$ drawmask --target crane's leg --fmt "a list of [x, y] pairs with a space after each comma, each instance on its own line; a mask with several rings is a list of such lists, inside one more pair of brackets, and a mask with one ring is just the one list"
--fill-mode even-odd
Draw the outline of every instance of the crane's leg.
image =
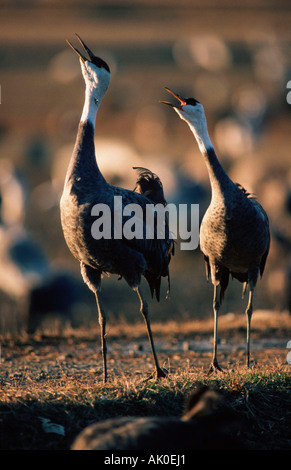
[[155, 365], [156, 370], [154, 374], [153, 374], [148, 378], [151, 378], [155, 376], [157, 378], [162, 378], [167, 376], [167, 375], [164, 370], [160, 368], [157, 356], [155, 349], [153, 338], [151, 330], [149, 317], [148, 310], [148, 306], [146, 301], [143, 296], [139, 287], [136, 287], [135, 289], [139, 297], [140, 301], [140, 310], [142, 314], [146, 324], [148, 336], [151, 347]]
[[254, 290], [254, 286], [250, 285], [250, 287], [248, 303], [246, 310], [247, 322], [247, 335], [246, 356], [246, 366], [249, 367], [250, 365], [250, 343], [251, 325], [251, 321], [253, 310], [253, 304]]
[[103, 382], [106, 383], [107, 379], [107, 357], [106, 336], [106, 319], [104, 311], [100, 303], [100, 301], [97, 291], [95, 294], [98, 311], [98, 315], [99, 323], [101, 331], [101, 346], [103, 362]]
[[101, 346], [103, 362], [103, 382], [106, 383], [107, 379], [107, 352], [105, 334], [106, 336], [106, 320], [105, 313], [102, 307], [100, 302], [99, 293], [101, 286], [101, 272], [81, 262], [80, 265], [81, 269], [81, 273], [84, 281], [92, 292], [94, 292], [96, 300], [98, 312], [98, 318], [101, 331]]
[[249, 294], [249, 298], [247, 307], [246, 311], [247, 321], [247, 337], [246, 356], [246, 364], [248, 368], [250, 364], [250, 340], [251, 324], [251, 320], [253, 308], [252, 302], [253, 304], [253, 296], [254, 290], [250, 290]]
[[258, 266], [253, 268], [249, 269], [248, 273], [249, 283], [249, 297], [247, 307], [245, 312], [247, 317], [247, 334], [246, 357], [246, 366], [249, 367], [250, 365], [250, 343], [251, 325], [251, 321], [253, 310], [253, 302], [254, 292], [257, 281], [259, 274], [259, 270]]
[[220, 285], [218, 284], [219, 285], [214, 284], [214, 296], [213, 301], [214, 323], [214, 327], [213, 348], [213, 357], [211, 365], [210, 364], [209, 374], [215, 371], [222, 371], [222, 370], [219, 365], [217, 359], [217, 331], [218, 315], [221, 304], [220, 301]]

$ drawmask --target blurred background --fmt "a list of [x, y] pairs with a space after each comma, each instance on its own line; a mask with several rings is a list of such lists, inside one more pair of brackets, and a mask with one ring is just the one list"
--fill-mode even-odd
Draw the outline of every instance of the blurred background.
[[[242, 5], [229, 0], [160, 0], [110, 1], [76, 0], [59, 2], [51, 0], [12, 1], [1, 1], [0, 55], [1, 89], [0, 122], [0, 290], [0, 333], [28, 328], [31, 333], [45, 323], [45, 318], [59, 312], [75, 327], [97, 321], [94, 297], [82, 283], [78, 263], [69, 252], [62, 235], [59, 213], [59, 202], [66, 170], [72, 151], [84, 100], [84, 84], [78, 59], [66, 43], [66, 38], [77, 45], [74, 33], [78, 33], [93, 51], [109, 63], [112, 73], [111, 84], [97, 116], [96, 129], [96, 152], [101, 170], [111, 183], [133, 189], [135, 182], [134, 166], [145, 166], [158, 174], [162, 180], [167, 201], [178, 203], [199, 203], [201, 219], [210, 201], [209, 182], [205, 166], [191, 131], [171, 109], [158, 103], [160, 99], [170, 99], [163, 87], [168, 87], [185, 96], [194, 96], [203, 104], [206, 111], [210, 136], [221, 162], [233, 180], [245, 186], [264, 206], [270, 218], [272, 234], [272, 245], [264, 276], [256, 289], [255, 309], [291, 310], [291, 105], [287, 103], [287, 84], [291, 77], [291, 3], [286, 0], [245, 0]], [[195, 252], [177, 251], [171, 265], [172, 289], [170, 299], [149, 302], [153, 321], [179, 320], [212, 317], [212, 286], [206, 282], [204, 261], [198, 248]], [[132, 322], [140, 320], [138, 299], [125, 283], [114, 278], [103, 280], [103, 303], [111, 322], [125, 319]], [[245, 311], [246, 300], [241, 300], [241, 284], [235, 281], [230, 283], [221, 313]]]

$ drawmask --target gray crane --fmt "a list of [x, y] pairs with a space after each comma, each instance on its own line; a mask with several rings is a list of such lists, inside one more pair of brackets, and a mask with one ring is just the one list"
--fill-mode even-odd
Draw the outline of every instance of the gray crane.
[[[97, 204], [102, 204], [109, 208], [112, 218], [114, 213], [114, 202], [115, 196], [122, 196], [122, 209], [129, 204], [137, 204], [143, 211], [143, 225], [145, 233], [145, 217], [147, 205], [154, 204], [152, 200], [141, 193], [143, 185], [139, 182], [138, 187], [139, 191], [134, 191], [111, 185], [104, 178], [98, 166], [95, 155], [94, 139], [96, 115], [110, 82], [110, 69], [106, 62], [95, 56], [78, 35], [77, 36], [88, 57], [88, 59], [68, 41], [73, 50], [78, 54], [86, 87], [84, 107], [78, 129], [76, 141], [72, 156], [68, 168], [60, 204], [62, 228], [66, 242], [71, 252], [80, 263], [82, 277], [84, 281], [93, 292], [96, 298], [101, 334], [101, 343], [103, 362], [103, 381], [107, 381], [106, 342], [105, 336], [106, 320], [105, 312], [100, 302], [100, 290], [102, 273], [115, 274], [125, 279], [129, 286], [137, 292], [140, 302], [140, 310], [145, 321], [155, 365], [154, 375], [159, 378], [165, 376], [166, 372], [161, 369], [158, 362], [151, 330], [147, 303], [141, 291], [140, 285], [142, 276], [147, 280], [151, 290], [151, 294], [159, 300], [160, 292], [161, 277], [169, 277], [169, 267], [172, 251], [172, 242], [169, 238], [160, 239], [155, 235], [151, 240], [145, 237], [128, 239], [123, 234], [120, 238], [112, 236], [108, 238], [102, 237], [93, 238], [91, 230], [92, 226], [92, 208]], [[147, 196], [153, 196], [149, 190], [151, 182], [146, 182]], [[147, 180], [155, 180], [155, 174], [150, 179], [147, 172]], [[127, 219], [124, 215], [122, 223]], [[152, 186], [152, 193], [156, 192]]]
[[171, 106], [189, 126], [195, 137], [205, 162], [209, 175], [212, 196], [210, 204], [202, 220], [200, 230], [200, 248], [205, 257], [207, 279], [211, 278], [214, 289], [213, 307], [214, 315], [214, 338], [213, 357], [209, 372], [216, 370], [221, 370], [217, 360], [217, 324], [219, 311], [229, 280], [229, 275], [243, 283], [243, 295], [249, 285], [249, 297], [246, 310], [247, 322], [247, 339], [246, 366], [250, 366], [250, 340], [251, 320], [253, 309], [253, 299], [254, 291], [259, 275], [263, 274], [270, 245], [270, 234], [268, 217], [261, 205], [243, 188], [231, 180], [224, 170], [218, 159], [208, 134], [207, 124], [203, 106], [195, 98], [184, 98], [166, 88], [179, 102], [179, 105], [174, 105], [165, 101], [160, 102]]
[[244, 424], [239, 416], [232, 410], [223, 394], [210, 388], [200, 386], [189, 395], [184, 412], [181, 418], [172, 416], [168, 417], [157, 416], [135, 417], [130, 416], [113, 418], [91, 424], [84, 428], [73, 441], [71, 450], [148, 450], [152, 451], [165, 450], [173, 451], [198, 450], [218, 450], [243, 449], [244, 447], [241, 441], [237, 436]]

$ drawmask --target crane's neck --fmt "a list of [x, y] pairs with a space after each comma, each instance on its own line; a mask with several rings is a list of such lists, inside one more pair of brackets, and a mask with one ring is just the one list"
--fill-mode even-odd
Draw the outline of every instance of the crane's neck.
[[81, 117], [80, 122], [81, 123], [89, 122], [93, 127], [95, 131], [95, 125], [96, 117], [101, 101], [101, 99], [100, 99], [95, 96], [96, 92], [90, 84], [87, 84], [86, 87], [85, 96], [85, 100]]
[[80, 192], [80, 188], [89, 190], [92, 184], [96, 188], [97, 184], [105, 181], [100, 171], [96, 160], [95, 153], [94, 137], [95, 131], [95, 125], [96, 117], [101, 101], [97, 99], [93, 89], [86, 85], [85, 100], [81, 117], [74, 149], [68, 169], [65, 185], [69, 186], [71, 192]]
[[204, 158], [208, 172], [211, 186], [212, 193], [212, 197], [217, 195], [223, 196], [229, 187], [233, 187], [234, 184], [228, 176], [221, 165], [217, 157], [213, 146], [209, 136], [207, 127], [206, 118], [204, 117], [199, 123], [199, 125], [188, 122], [189, 126], [195, 137], [197, 141], [200, 150]]

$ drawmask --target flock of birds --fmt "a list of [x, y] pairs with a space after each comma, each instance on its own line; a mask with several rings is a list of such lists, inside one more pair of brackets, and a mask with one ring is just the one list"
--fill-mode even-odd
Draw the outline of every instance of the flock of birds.
[[[95, 296], [101, 333], [101, 344], [103, 363], [103, 382], [108, 380], [106, 336], [106, 315], [100, 299], [102, 273], [119, 275], [136, 292], [140, 303], [140, 310], [145, 322], [155, 368], [151, 377], [162, 378], [167, 376], [167, 371], [160, 366], [151, 329], [148, 305], [141, 289], [142, 276], [148, 282], [152, 296], [160, 301], [160, 289], [162, 278], [166, 278], [170, 290], [170, 277], [169, 268], [175, 245], [167, 227], [165, 239], [160, 239], [156, 231], [153, 238], [126, 238], [94, 239], [91, 234], [92, 220], [92, 207], [98, 203], [105, 204], [113, 211], [115, 196], [121, 196], [123, 207], [129, 204], [136, 204], [143, 210], [144, 224], [147, 204], [167, 204], [160, 178], [148, 169], [137, 167], [138, 177], [134, 191], [109, 184], [101, 173], [95, 154], [94, 139], [96, 115], [110, 83], [110, 68], [104, 60], [95, 56], [81, 38], [77, 36], [85, 52], [81, 53], [68, 41], [73, 50], [78, 54], [85, 83], [85, 100], [73, 153], [68, 167], [60, 204], [61, 222], [65, 240], [73, 256], [79, 261], [82, 278]], [[219, 162], [208, 134], [206, 118], [202, 104], [193, 98], [185, 98], [167, 88], [166, 89], [177, 101], [176, 105], [166, 101], [160, 102], [171, 107], [188, 125], [194, 135], [208, 171], [211, 189], [211, 201], [201, 223], [200, 232], [200, 248], [205, 260], [207, 279], [211, 280], [214, 290], [213, 302], [214, 328], [213, 355], [209, 372], [222, 371], [217, 358], [217, 327], [219, 310], [231, 275], [243, 284], [243, 295], [249, 289], [249, 296], [246, 310], [247, 326], [246, 366], [250, 367], [250, 338], [254, 291], [259, 277], [263, 274], [270, 246], [270, 232], [267, 214], [257, 200], [242, 187], [231, 180]], [[210, 448], [229, 448], [231, 423], [235, 421], [233, 415], [221, 411], [221, 398], [215, 391], [204, 389], [191, 394], [188, 407], [182, 418], [118, 418], [89, 426], [77, 437], [71, 449], [165, 449], [174, 450]], [[29, 273], [29, 286], [11, 282], [12, 289], [19, 289], [14, 295], [21, 297], [29, 290], [29, 315], [34, 320], [30, 330], [34, 332], [38, 323], [37, 312], [51, 310], [69, 311], [72, 303], [78, 294], [78, 284], [67, 272], [54, 271], [43, 252], [26, 232], [19, 232], [19, 227], [8, 230], [1, 220], [0, 233], [3, 248], [0, 254], [8, 253], [11, 260], [11, 278], [17, 278], [16, 263], [20, 272]], [[6, 258], [5, 273], [0, 272], [7, 279], [10, 267]], [[37, 268], [29, 263], [29, 259], [38, 259]]]
[[[103, 203], [113, 210], [115, 196], [122, 196], [122, 205], [134, 203], [140, 205], [145, 216], [147, 204], [166, 204], [162, 183], [157, 175], [144, 168], [138, 168], [139, 174], [136, 186], [133, 191], [108, 184], [101, 172], [95, 156], [94, 139], [96, 115], [110, 82], [110, 69], [106, 62], [95, 56], [78, 35], [77, 36], [87, 56], [68, 43], [79, 56], [86, 87], [85, 100], [74, 149], [68, 168], [60, 204], [62, 226], [65, 239], [70, 250], [80, 263], [81, 273], [84, 281], [95, 294], [101, 331], [101, 341], [103, 361], [103, 381], [107, 382], [106, 316], [100, 301], [101, 273], [115, 274], [125, 279], [129, 286], [137, 292], [140, 302], [140, 310], [145, 321], [155, 367], [152, 377], [161, 378], [168, 374], [160, 367], [150, 326], [148, 307], [140, 287], [142, 275], [147, 280], [152, 294], [159, 300], [161, 277], [169, 278], [169, 266], [174, 250], [174, 243], [168, 230], [165, 239], [159, 239], [156, 231], [153, 239], [146, 238], [94, 239], [91, 235], [91, 214], [93, 205]], [[243, 293], [249, 285], [249, 298], [246, 310], [247, 322], [247, 342], [246, 365], [250, 366], [250, 335], [254, 292], [259, 275], [262, 276], [270, 247], [270, 234], [268, 217], [261, 205], [242, 187], [231, 180], [221, 166], [209, 137], [203, 106], [194, 98], [184, 98], [168, 89], [180, 104], [160, 101], [172, 107], [189, 126], [197, 142], [208, 171], [212, 195], [210, 204], [202, 220], [200, 231], [200, 247], [205, 259], [207, 278], [211, 278], [214, 289], [213, 307], [214, 317], [214, 337], [213, 356], [209, 372], [221, 370], [217, 358], [217, 323], [219, 311], [230, 275], [243, 283]], [[229, 449], [231, 445], [230, 431], [234, 416], [217, 412], [217, 403], [220, 397], [213, 390], [202, 390], [190, 396], [189, 407], [182, 418], [132, 417], [121, 417], [90, 425], [79, 434], [71, 446], [72, 450], [160, 450]], [[234, 448], [240, 447], [238, 443], [234, 443]]]
[[[111, 185], [107, 182], [99, 169], [95, 154], [94, 141], [95, 123], [98, 110], [110, 83], [110, 69], [107, 63], [94, 55], [78, 35], [76, 35], [88, 57], [79, 51], [68, 41], [73, 50], [78, 54], [85, 83], [85, 101], [73, 153], [68, 168], [60, 204], [62, 228], [66, 242], [71, 252], [80, 263], [81, 273], [84, 281], [95, 294], [101, 332], [101, 340], [103, 363], [103, 380], [107, 379], [106, 318], [100, 299], [100, 292], [102, 273], [116, 274], [125, 279], [128, 284], [138, 295], [140, 302], [140, 310], [145, 321], [152, 351], [155, 368], [153, 375], [158, 378], [166, 376], [167, 372], [160, 367], [151, 330], [148, 307], [140, 287], [142, 275], [147, 281], [153, 294], [159, 300], [161, 277], [169, 277], [169, 265], [175, 248], [170, 235], [161, 241], [155, 233], [154, 239], [128, 239], [124, 237], [119, 239], [93, 239], [91, 232], [92, 219], [91, 212], [94, 205], [98, 203], [106, 204], [113, 211], [115, 196], [122, 196], [122, 206], [132, 203], [139, 205], [145, 216], [147, 204], [166, 204], [162, 184], [159, 178], [149, 170], [141, 169], [137, 185], [134, 191]], [[250, 337], [254, 290], [259, 276], [263, 273], [270, 246], [270, 235], [268, 218], [263, 208], [246, 190], [230, 179], [219, 162], [208, 134], [206, 118], [203, 107], [195, 98], [184, 98], [166, 88], [180, 103], [172, 104], [164, 101], [160, 102], [172, 107], [189, 126], [194, 135], [208, 170], [212, 194], [211, 201], [202, 221], [200, 231], [200, 247], [205, 259], [207, 278], [211, 278], [214, 289], [213, 307], [214, 317], [214, 337], [213, 356], [209, 371], [221, 370], [217, 358], [217, 323], [219, 311], [230, 275], [243, 283], [243, 294], [249, 288], [249, 298], [246, 310], [247, 324], [247, 345], [246, 364], [250, 366]]]
[[[54, 266], [45, 252], [41, 244], [27, 227], [24, 220], [28, 196], [26, 183], [8, 160], [2, 159], [0, 170], [0, 275], [1, 297], [1, 330], [6, 331], [14, 330], [21, 331], [24, 322], [27, 326], [27, 333], [33, 334], [46, 322], [54, 320], [60, 326], [68, 321], [72, 322], [76, 304], [82, 305], [88, 297], [86, 288], [77, 276], [60, 266]], [[61, 312], [63, 322], [58, 321]]]

